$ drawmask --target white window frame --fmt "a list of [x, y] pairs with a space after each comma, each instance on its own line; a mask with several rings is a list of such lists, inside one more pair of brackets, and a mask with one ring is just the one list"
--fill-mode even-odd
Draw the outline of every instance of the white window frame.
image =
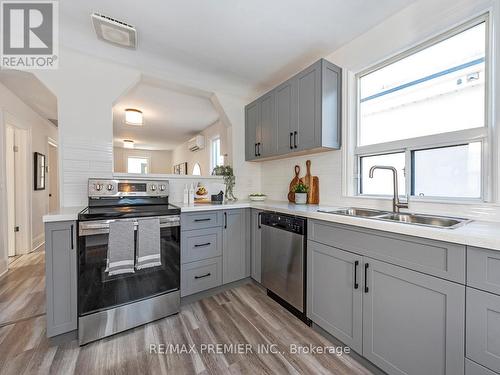
[[[135, 155], [125, 155], [125, 164], [127, 173], [131, 173], [133, 172], [128, 172], [128, 164], [129, 158], [138, 159], [146, 159], [147, 161], [148, 173], [146, 174], [151, 174], [151, 158], [147, 156]], [[135, 174], [142, 174], [140, 173], [132, 173]]]
[[[360, 165], [361, 157], [387, 154], [392, 153], [404, 152], [406, 160], [405, 165], [406, 196], [414, 201], [429, 202], [456, 202], [460, 203], [469, 202], [487, 202], [492, 200], [492, 189], [493, 181], [492, 174], [493, 154], [492, 150], [493, 134], [492, 120], [493, 106], [491, 100], [494, 83], [491, 81], [492, 73], [491, 68], [494, 57], [492, 54], [491, 37], [492, 30], [490, 22], [491, 14], [487, 12], [478, 17], [463, 23], [430, 39], [354, 75], [354, 87], [355, 93], [354, 112], [355, 120], [352, 125], [350, 135], [354, 138], [351, 142], [351, 150], [353, 150], [353, 159], [346, 164], [353, 172], [352, 185], [347, 187], [349, 195], [361, 198], [378, 198], [387, 199], [389, 195], [379, 195], [359, 194], [361, 181]], [[359, 105], [360, 101], [360, 78], [366, 75], [407, 57], [460, 33], [484, 22], [485, 24], [486, 41], [485, 52], [485, 126], [481, 128], [476, 128], [387, 142], [372, 145], [358, 146], [358, 136], [360, 129]], [[477, 198], [411, 196], [411, 177], [413, 172], [411, 168], [411, 156], [413, 151], [435, 148], [454, 146], [474, 142], [481, 142], [482, 155], [481, 166], [481, 196]]]

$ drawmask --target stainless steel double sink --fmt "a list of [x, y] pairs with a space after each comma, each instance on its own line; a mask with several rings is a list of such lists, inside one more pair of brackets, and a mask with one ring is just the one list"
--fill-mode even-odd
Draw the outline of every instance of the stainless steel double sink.
[[394, 222], [417, 225], [432, 227], [437, 228], [454, 229], [470, 222], [472, 220], [461, 218], [417, 214], [407, 213], [397, 213], [370, 209], [349, 207], [351, 208], [345, 208], [333, 210], [325, 210], [319, 209], [318, 212], [347, 216], [373, 219]]

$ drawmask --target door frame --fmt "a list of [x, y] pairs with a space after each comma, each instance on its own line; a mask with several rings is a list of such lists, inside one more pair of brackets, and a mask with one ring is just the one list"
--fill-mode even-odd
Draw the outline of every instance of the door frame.
[[[60, 174], [59, 169], [59, 147], [57, 141], [50, 137], [47, 137], [47, 157], [48, 162], [47, 164], [49, 168], [48, 173], [48, 177], [46, 187], [47, 191], [48, 207], [49, 207], [48, 211], [50, 211], [50, 193], [52, 190], [51, 181], [54, 165], [56, 165], [57, 171], [57, 191], [58, 207], [60, 207], [59, 181]], [[53, 147], [57, 149], [57, 159], [54, 161], [50, 159], [50, 147]]]
[[[33, 169], [33, 163], [31, 162], [32, 148], [32, 132], [30, 128], [25, 126], [13, 115], [7, 111], [3, 110], [0, 116], [1, 150], [2, 161], [6, 159], [6, 127], [8, 125], [20, 130], [26, 131], [26, 140], [24, 156], [21, 159], [25, 173], [25, 182], [23, 188], [19, 192], [20, 196], [24, 196], [26, 204], [26, 212], [22, 215], [21, 220], [26, 228], [23, 234], [21, 242], [26, 244], [26, 248], [21, 254], [32, 252], [32, 196], [31, 192]], [[7, 174], [5, 162], [2, 162], [1, 169], [2, 192], [1, 193], [2, 207], [7, 207], [7, 197], [6, 184]], [[2, 209], [3, 214], [1, 218], [3, 222], [2, 233], [6, 234], [8, 230], [7, 215], [7, 209]], [[3, 259], [0, 259], [0, 266], [3, 260], [8, 264], [7, 243], [6, 237], [4, 234], [4, 249], [6, 249]], [[0, 267], [0, 274], [2, 273], [2, 267]]]

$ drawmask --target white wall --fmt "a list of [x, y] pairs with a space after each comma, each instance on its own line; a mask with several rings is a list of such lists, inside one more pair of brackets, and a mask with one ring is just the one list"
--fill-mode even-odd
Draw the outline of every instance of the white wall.
[[151, 150], [131, 149], [127, 149], [119, 147], [113, 147], [114, 169], [114, 173], [127, 173], [127, 159], [129, 156], [144, 157], [149, 158], [150, 164], [150, 173], [157, 174], [168, 174], [172, 173], [172, 151], [168, 150]]
[[[193, 168], [196, 162], [200, 165], [202, 174], [204, 176], [211, 175], [210, 165], [211, 161], [211, 140], [218, 135], [221, 139], [221, 150], [222, 154], [226, 154], [227, 150], [231, 148], [231, 143], [227, 136], [227, 127], [220, 121], [218, 121], [199, 133], [205, 137], [205, 147], [202, 149], [194, 152], [189, 150], [186, 142], [176, 147], [172, 153], [172, 161], [174, 165], [185, 162], [188, 162], [188, 174], [192, 174]], [[230, 156], [228, 155], [227, 161], [230, 163]]]
[[[113, 149], [112, 108], [114, 102], [128, 89], [134, 86], [140, 79], [142, 73], [181, 85], [184, 83], [179, 82], [167, 72], [145, 72], [83, 54], [62, 46], [60, 50], [60, 69], [52, 71], [39, 70], [34, 73], [58, 96], [61, 206], [84, 206], [87, 202], [87, 180], [92, 177], [109, 178], [113, 176]], [[238, 98], [222, 92], [213, 92], [212, 102], [214, 102], [225, 125], [231, 126], [233, 167], [236, 171], [236, 184], [235, 193], [243, 197], [250, 192], [260, 190], [260, 167], [244, 161], [244, 105], [249, 102], [248, 98]], [[211, 88], [201, 87], [198, 89], [207, 90]]]
[[[318, 176], [320, 181], [320, 204], [353, 205], [387, 209], [391, 209], [391, 199], [377, 200], [365, 198], [356, 198], [347, 196], [345, 168], [351, 168], [346, 164], [348, 148], [348, 143], [353, 141], [349, 133], [349, 123], [354, 121], [354, 102], [344, 99], [356, 97], [352, 81], [354, 74], [426, 40], [453, 27], [479, 15], [492, 8], [494, 12], [493, 20], [496, 42], [494, 53], [496, 53], [498, 68], [500, 44], [500, 2], [493, 0], [419, 0], [325, 58], [344, 68], [343, 107], [343, 142], [342, 151], [335, 151], [303, 157], [297, 157], [274, 161], [263, 162], [261, 166], [262, 190], [272, 199], [285, 200], [289, 182], [293, 176], [293, 166], [298, 163], [305, 172], [305, 161], [309, 158], [312, 162], [312, 174]], [[410, 202], [410, 209], [414, 211], [455, 215], [463, 215], [491, 220], [500, 220], [500, 208], [496, 203], [478, 204], [453, 204]], [[500, 107], [497, 103], [491, 125], [500, 130]], [[493, 82], [498, 94], [500, 91], [500, 75], [497, 71]], [[494, 153], [494, 163], [498, 157], [498, 149]], [[493, 170], [499, 170], [494, 165]]]
[[[8, 124], [20, 128], [28, 130], [31, 145], [30, 154], [28, 159], [29, 165], [28, 173], [29, 189], [31, 193], [31, 241], [32, 250], [44, 242], [44, 229], [42, 221], [42, 216], [48, 212], [48, 189], [35, 191], [33, 187], [33, 152], [38, 152], [48, 156], [48, 137], [57, 141], [58, 135], [57, 127], [34, 111], [3, 85], [0, 83], [0, 108], [2, 115], [3, 121], [0, 121], [0, 129], [2, 145], [5, 131], [4, 125]], [[0, 191], [3, 197], [5, 193], [4, 187], [5, 183], [4, 148], [0, 147], [2, 166], [0, 169]], [[1, 259], [6, 259], [6, 253], [0, 252], [0, 263]], [[0, 275], [2, 272], [2, 265], [0, 264]], [[2, 226], [6, 231], [5, 222]], [[7, 236], [2, 236], [2, 240], [6, 237]], [[6, 212], [2, 208], [1, 212]]]

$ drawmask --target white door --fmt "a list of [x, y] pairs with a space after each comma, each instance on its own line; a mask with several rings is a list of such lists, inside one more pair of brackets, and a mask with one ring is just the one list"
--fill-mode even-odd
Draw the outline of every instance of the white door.
[[8, 256], [12, 256], [16, 255], [15, 227], [16, 223], [15, 210], [15, 156], [14, 152], [15, 140], [15, 131], [13, 127], [7, 126], [6, 129], [6, 180], [7, 202], [7, 232]]
[[49, 185], [48, 183], [49, 193], [49, 211], [51, 212], [55, 211], [59, 209], [58, 183], [58, 151], [57, 147], [49, 143], [48, 152], [48, 166], [49, 168], [48, 173]]

